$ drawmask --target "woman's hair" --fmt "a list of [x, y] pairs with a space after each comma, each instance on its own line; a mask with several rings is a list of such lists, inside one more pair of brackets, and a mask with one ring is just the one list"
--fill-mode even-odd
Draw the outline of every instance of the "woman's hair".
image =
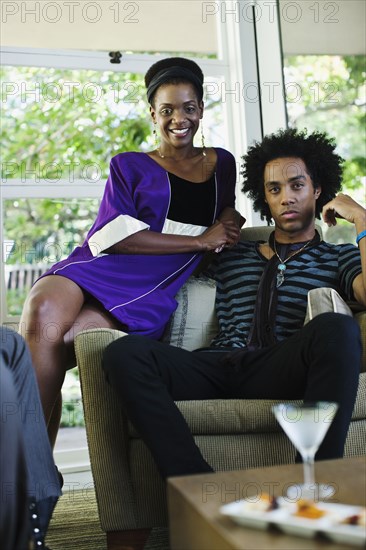
[[277, 158], [294, 157], [302, 159], [315, 189], [321, 187], [322, 191], [316, 203], [316, 217], [320, 218], [323, 206], [333, 198], [341, 188], [343, 159], [334, 152], [336, 146], [333, 139], [323, 133], [315, 131], [307, 136], [307, 130], [285, 129], [264, 137], [261, 143], [255, 142], [242, 158], [243, 163], [241, 174], [244, 177], [242, 191], [247, 194], [249, 198], [253, 200], [253, 207], [255, 211], [259, 211], [262, 219], [266, 219], [269, 225], [273, 217], [265, 200], [264, 183], [264, 171], [267, 163]]
[[202, 70], [194, 61], [185, 58], [173, 57], [161, 60], [152, 65], [147, 72], [145, 76], [145, 83], [147, 90], [147, 97], [150, 104], [153, 103], [155, 93], [160, 86], [166, 84], [177, 84], [189, 82], [196, 88], [198, 102], [202, 101], [203, 95], [203, 86], [204, 76]]

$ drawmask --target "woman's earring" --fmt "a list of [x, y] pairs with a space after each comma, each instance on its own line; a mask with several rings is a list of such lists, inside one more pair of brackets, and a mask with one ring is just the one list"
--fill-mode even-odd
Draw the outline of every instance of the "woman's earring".
[[201, 140], [202, 154], [205, 158], [206, 157], [206, 153], [205, 140], [203, 129], [203, 123], [201, 119]]
[[154, 124], [153, 130], [153, 134], [154, 138], [155, 147], [160, 157], [160, 158], [164, 158], [164, 156], [160, 151], [160, 144], [159, 139], [156, 128], [156, 123], [152, 123]]
[[155, 148], [158, 149], [159, 145], [159, 141], [156, 129], [156, 123], [153, 123], [153, 133]]
[[153, 132], [154, 140], [155, 147], [160, 157], [160, 158], [164, 158], [164, 156], [160, 151], [160, 144], [158, 134], [156, 128], [156, 123], [152, 123], [154, 124], [153, 128]]

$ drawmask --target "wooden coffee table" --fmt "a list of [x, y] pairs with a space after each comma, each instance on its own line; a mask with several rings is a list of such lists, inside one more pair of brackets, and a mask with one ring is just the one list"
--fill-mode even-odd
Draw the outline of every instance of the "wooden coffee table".
[[[344, 548], [356, 550], [357, 546], [332, 543], [321, 537], [307, 538], [287, 535], [273, 529], [263, 531], [237, 525], [231, 519], [220, 514], [219, 509], [223, 504], [256, 495], [263, 491], [279, 497], [285, 495], [289, 485], [303, 482], [303, 470], [301, 464], [227, 472], [171, 478], [167, 481], [171, 550], [286, 550], [337, 549]], [[316, 462], [316, 481], [332, 484], [336, 491], [334, 496], [328, 501], [366, 506], [366, 456], [336, 460]]]

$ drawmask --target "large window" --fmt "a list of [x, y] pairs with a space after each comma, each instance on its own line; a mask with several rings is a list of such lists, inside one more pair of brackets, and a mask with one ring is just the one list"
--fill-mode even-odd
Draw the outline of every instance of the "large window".
[[[366, 70], [364, 56], [305, 56], [285, 56], [284, 67], [287, 110], [290, 125], [299, 128], [307, 128], [309, 132], [316, 130], [326, 132], [336, 140], [337, 152], [345, 159], [344, 166], [343, 191], [350, 194], [361, 203], [365, 202], [366, 171], [365, 130], [365, 111], [366, 93], [365, 84]], [[324, 226], [326, 238], [332, 242], [354, 242], [355, 234], [354, 226], [340, 219], [337, 226], [329, 230]]]
[[[309, 132], [316, 130], [325, 132], [336, 140], [338, 154], [345, 160], [344, 165], [343, 191], [351, 195], [363, 205], [365, 201], [366, 173], [365, 118], [366, 92], [365, 30], [366, 4], [361, 0], [325, 0], [293, 2], [286, 0], [278, 0], [281, 32], [284, 55], [283, 59], [285, 86], [285, 96], [289, 125], [300, 129], [307, 128]], [[354, 242], [355, 230], [351, 224], [340, 220], [335, 228], [323, 227], [327, 240], [333, 242]]]

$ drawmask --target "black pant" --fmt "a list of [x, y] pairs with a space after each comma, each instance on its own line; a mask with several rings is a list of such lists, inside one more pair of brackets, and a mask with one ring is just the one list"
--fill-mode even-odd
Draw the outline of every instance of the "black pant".
[[[10, 417], [5, 423], [1, 418], [0, 431], [0, 464], [1, 496], [0, 519], [0, 537], [1, 547], [5, 550], [11, 550], [15, 548], [22, 550], [28, 547], [29, 527], [27, 496], [27, 477], [23, 440], [20, 424], [15, 417]], [[17, 397], [12, 374], [0, 360], [0, 405], [2, 409], [9, 403], [17, 403]]]
[[[58, 478], [49, 441], [37, 384], [29, 350], [23, 338], [8, 327], [0, 327], [0, 487], [1, 491], [0, 512], [0, 548], [5, 549], [16, 549], [22, 550], [29, 547], [27, 543], [20, 541], [25, 529], [29, 535], [30, 524], [29, 520], [36, 512], [29, 512], [29, 506], [36, 503], [37, 513], [32, 530], [32, 534], [37, 542], [46, 531], [55, 505], [61, 492]], [[34, 533], [33, 527], [41, 530]]]
[[117, 392], [125, 411], [151, 452], [163, 477], [213, 471], [204, 460], [183, 417], [173, 401], [182, 400], [227, 399], [233, 398], [320, 401], [333, 401], [339, 404], [339, 409], [317, 453], [317, 459], [341, 458], [356, 397], [361, 360], [361, 341], [358, 325], [352, 317], [333, 313], [325, 313], [315, 318], [289, 339], [262, 350], [245, 352], [241, 355], [239, 363], [234, 352], [228, 354], [227, 350], [191, 352], [143, 337], [130, 335], [113, 342], [105, 351], [103, 364], [107, 379]]

